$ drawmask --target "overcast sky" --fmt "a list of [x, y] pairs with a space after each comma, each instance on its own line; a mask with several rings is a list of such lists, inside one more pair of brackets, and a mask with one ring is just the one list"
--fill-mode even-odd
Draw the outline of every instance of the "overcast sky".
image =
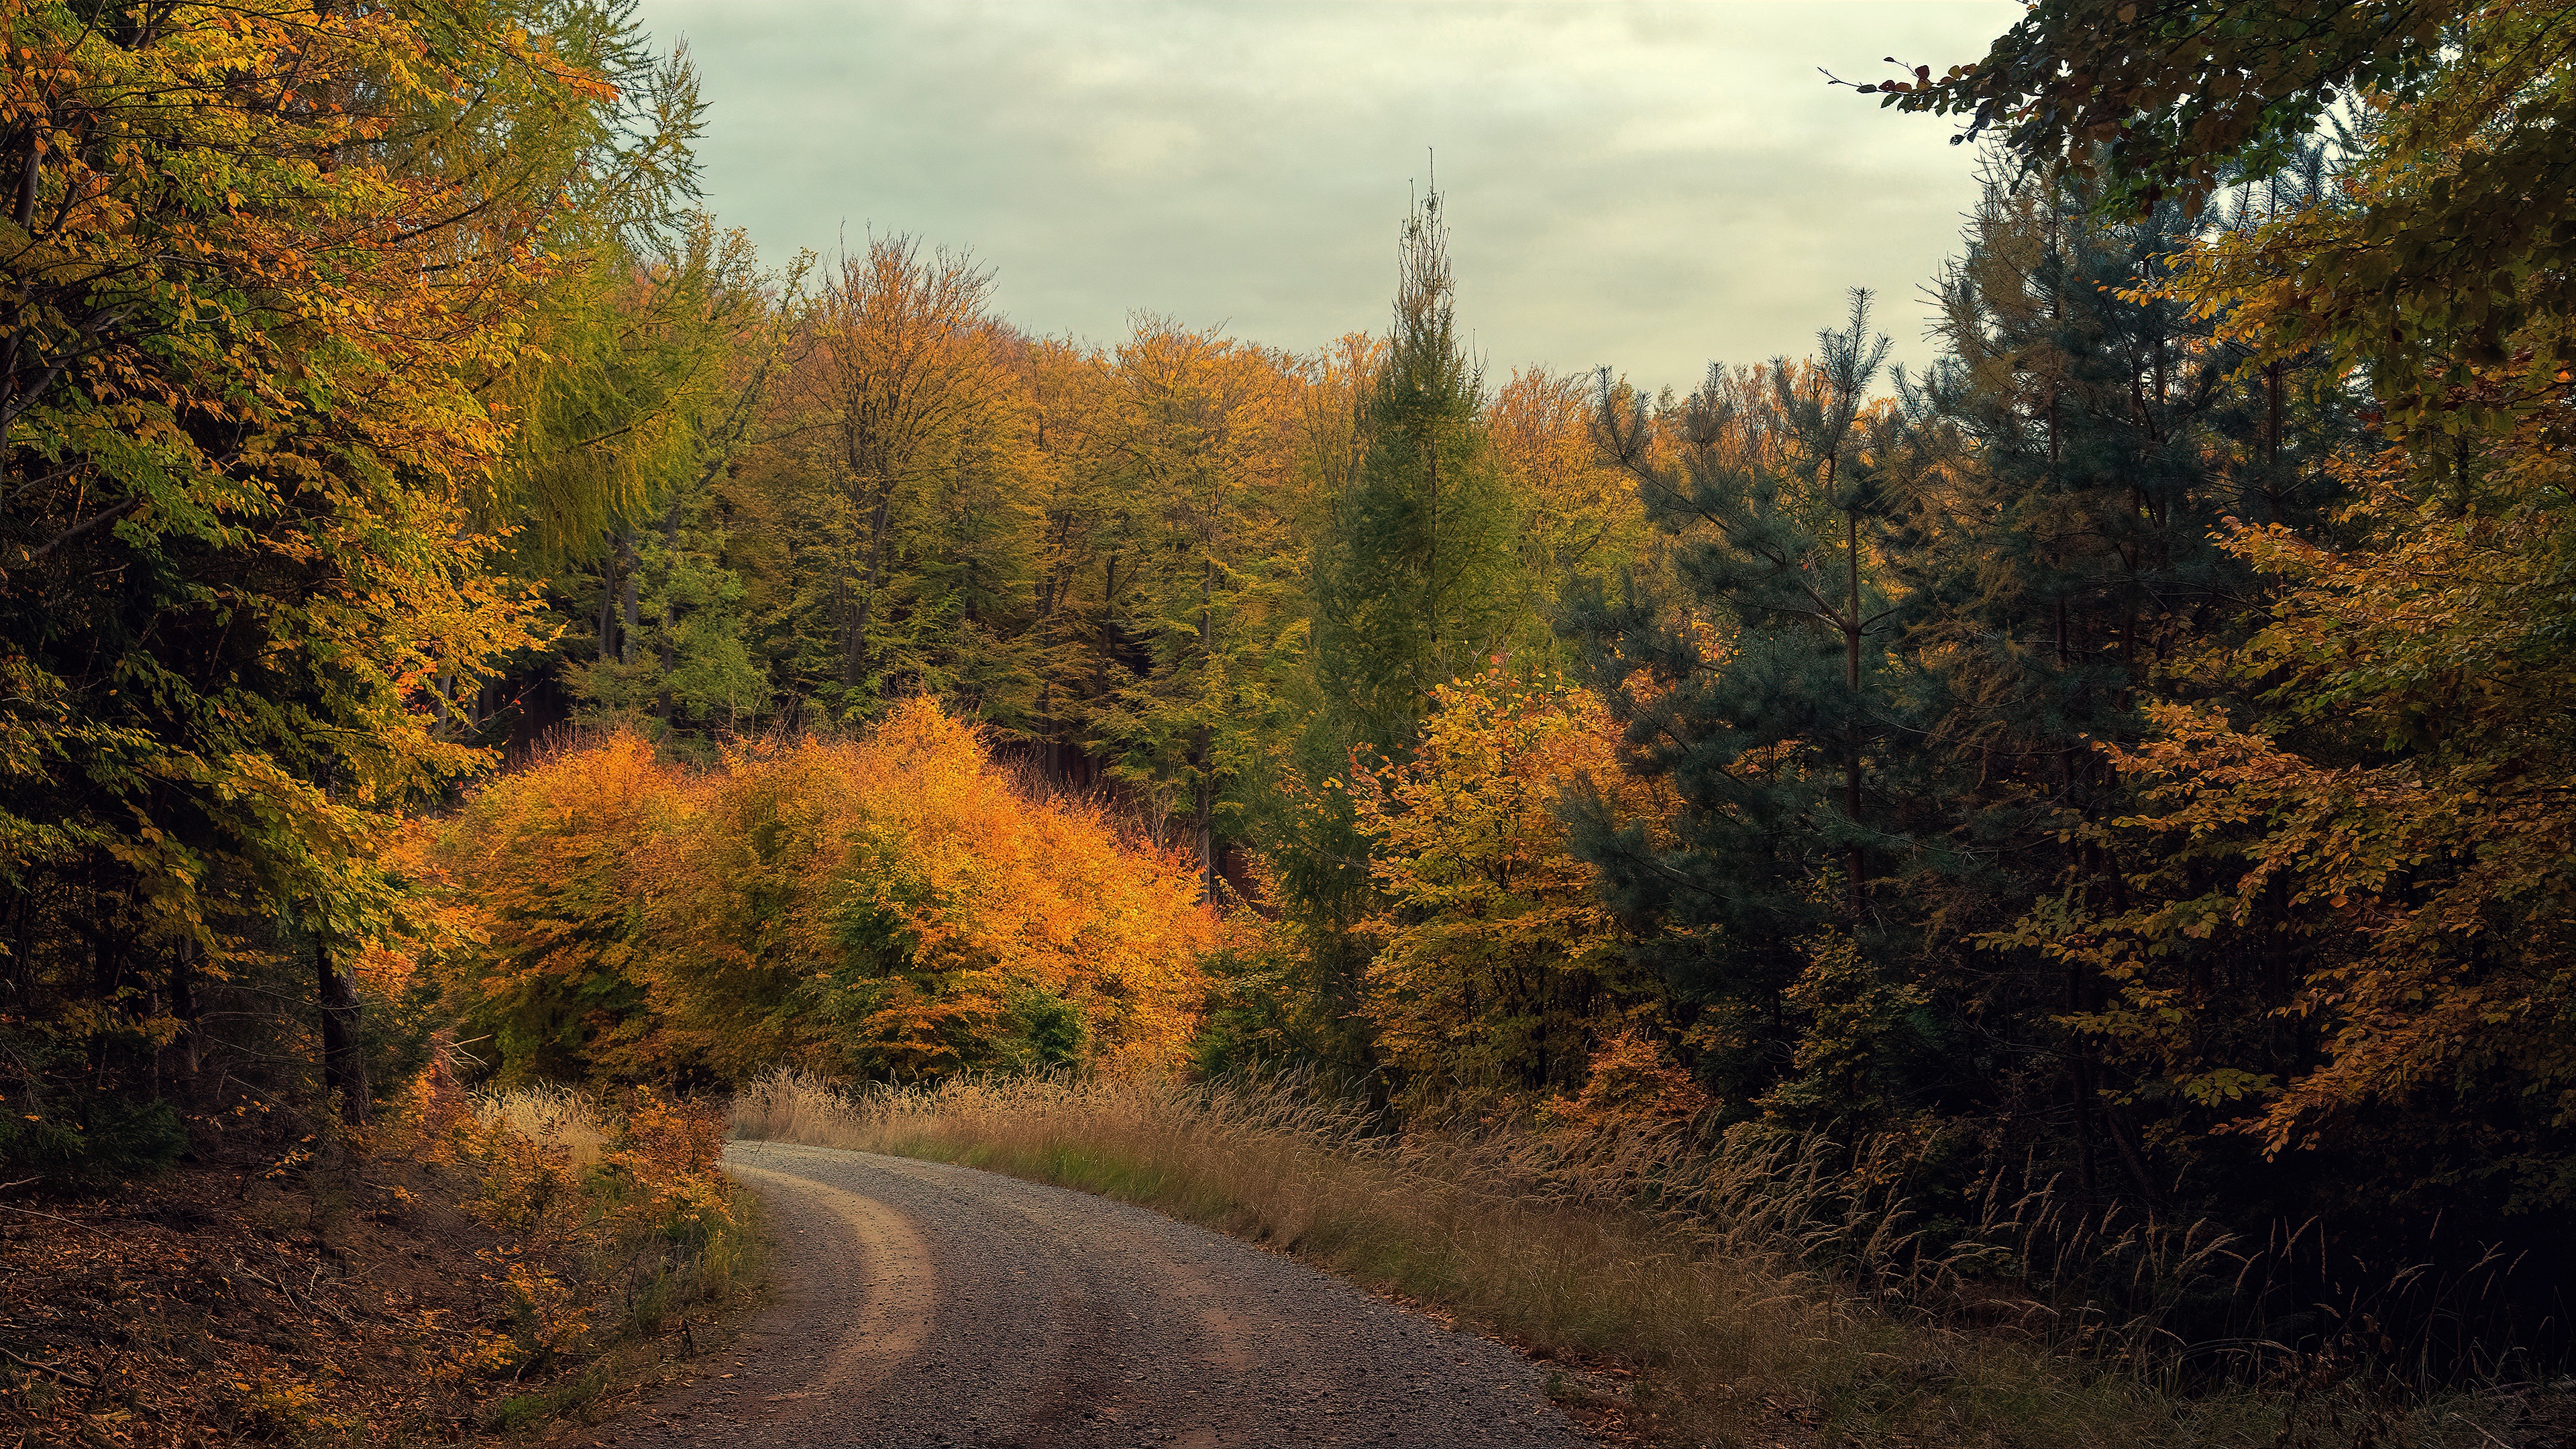
[[1973, 58], [2021, 12], [2016, 0], [1700, 0], [1696, 3], [1224, 0], [645, 0], [643, 17], [664, 43], [683, 35], [695, 51], [713, 113], [702, 151], [712, 205], [775, 260], [892, 230], [971, 251], [997, 270], [1000, 307], [1026, 330], [1114, 341], [1139, 308], [1304, 351], [1347, 331], [1384, 327], [1394, 287], [1396, 233], [1432, 151], [1452, 228], [1459, 317], [1498, 378], [1516, 365], [1614, 366], [1645, 385], [1690, 384], [1709, 362], [1806, 353], [1854, 284], [1876, 289], [1900, 359], [1924, 360], [1922, 285], [1955, 246], [1975, 161], [1940, 119], [1894, 115], [1823, 83], [1816, 67], [1875, 81], [1888, 54], [1941, 67]]

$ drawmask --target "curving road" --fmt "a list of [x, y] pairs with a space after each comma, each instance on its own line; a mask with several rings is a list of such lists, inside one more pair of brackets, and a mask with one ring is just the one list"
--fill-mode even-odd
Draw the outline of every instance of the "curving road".
[[1570, 1449], [1583, 1442], [1542, 1395], [1539, 1371], [1501, 1346], [1444, 1329], [1286, 1259], [1128, 1205], [966, 1168], [780, 1143], [735, 1142], [725, 1164], [763, 1198], [777, 1241], [782, 1300], [753, 1319], [732, 1351], [703, 1360], [698, 1377], [603, 1433], [600, 1442], [665, 1449], [765, 1449], [788, 1446], [1280, 1446], [1342, 1444]]

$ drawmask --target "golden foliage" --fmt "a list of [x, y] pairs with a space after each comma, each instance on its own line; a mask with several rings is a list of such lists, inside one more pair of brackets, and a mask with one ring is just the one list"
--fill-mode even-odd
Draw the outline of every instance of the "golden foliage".
[[[2483, 451], [2481, 496], [2463, 500], [2442, 475], [2419, 497], [2399, 448], [2348, 470], [2356, 498], [2341, 520], [2372, 546], [2334, 551], [2277, 528], [2237, 527], [2224, 545], [2283, 584], [2267, 625], [2220, 664], [2267, 685], [2272, 711], [2249, 728], [2210, 705], [2151, 704], [2152, 737], [2108, 755], [2140, 792], [2141, 808], [2106, 837], [2133, 851], [2130, 908], [2105, 912], [2052, 900], [2005, 938], [2100, 971], [2116, 992], [2105, 1009], [2076, 1018], [2204, 1113], [2216, 1131], [2254, 1133], [2271, 1152], [2398, 1130], [2479, 1134], [2487, 1170], [2513, 1175], [2517, 1202], [2564, 1203], [2572, 1182], [2549, 1133], [2576, 1123], [2576, 976], [2570, 975], [2567, 903], [2576, 890], [2576, 757], [2562, 715], [2570, 684], [2563, 639], [2569, 543], [2555, 500], [2566, 496], [2567, 462], [2536, 419]], [[2311, 1048], [2288, 1074], [2247, 1061], [2231, 1031], [2250, 995], [2265, 1029], [2297, 1033]], [[2526, 1126], [2504, 1132], [2458, 1109], [2493, 1094]], [[2429, 1122], [2401, 1130], [2391, 1112], [2429, 1111]]]
[[1204, 993], [1198, 962], [1218, 929], [1186, 865], [1128, 841], [1094, 808], [1032, 799], [988, 755], [972, 728], [915, 699], [857, 739], [739, 747], [706, 773], [659, 763], [641, 738], [613, 734], [489, 783], [455, 817], [420, 831], [411, 853], [456, 928], [438, 966], [467, 1014], [495, 1035], [504, 1079], [741, 1080], [781, 1062], [910, 1080], [969, 1068], [1067, 1063], [1162, 1067], [1182, 1061]]
[[1498, 668], [1434, 692], [1435, 711], [1411, 760], [1378, 770], [1352, 769], [1350, 787], [1360, 830], [1376, 843], [1373, 870], [1389, 904], [1366, 928], [1383, 945], [1368, 969], [1363, 1012], [1376, 1027], [1382, 1052], [1415, 1079], [1415, 1093], [1521, 1093], [1580, 1083], [1597, 1046], [1608, 1038], [1663, 1022], [1660, 986], [1628, 962], [1622, 931], [1595, 889], [1595, 870], [1572, 853], [1559, 805], [1569, 793], [1583, 793], [1619, 821], [1657, 821], [1665, 811], [1663, 796], [1616, 765], [1616, 727], [1595, 695], [1557, 680], [1523, 681]]

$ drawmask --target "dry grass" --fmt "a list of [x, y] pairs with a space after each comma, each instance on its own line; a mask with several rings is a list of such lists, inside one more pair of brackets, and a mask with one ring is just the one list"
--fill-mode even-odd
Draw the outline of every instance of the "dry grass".
[[598, 1164], [609, 1140], [602, 1127], [597, 1102], [579, 1090], [555, 1085], [538, 1085], [478, 1096], [473, 1104], [476, 1117], [485, 1128], [505, 1132], [536, 1147], [562, 1152], [564, 1165], [577, 1172]]
[[[1894, 1198], [1817, 1143], [1740, 1143], [1710, 1151], [1653, 1133], [1564, 1136], [1496, 1129], [1399, 1135], [1297, 1082], [1198, 1084], [1042, 1077], [948, 1082], [928, 1089], [843, 1088], [783, 1073], [736, 1097], [736, 1135], [960, 1162], [1121, 1198], [1278, 1248], [1376, 1289], [1431, 1303], [1558, 1361], [1629, 1369], [1621, 1416], [1664, 1442], [2162, 1446], [2337, 1446], [2359, 1442], [2335, 1424], [2374, 1422], [2384, 1444], [2482, 1444], [2486, 1413], [2458, 1400], [2396, 1406], [2352, 1384], [2295, 1395], [2243, 1388], [2189, 1395], [2174, 1392], [2168, 1358], [2133, 1351], [2078, 1356], [2065, 1351], [2067, 1313], [1961, 1279], [1956, 1259], [1922, 1264]], [[1996, 1210], [2005, 1228], [2048, 1222], [2061, 1245], [2075, 1234], [2028, 1198]], [[2161, 1272], [2208, 1246], [2177, 1236], [2144, 1254]], [[2155, 1234], [2110, 1234], [2132, 1251]], [[2101, 1344], [2098, 1322], [2075, 1335]]]

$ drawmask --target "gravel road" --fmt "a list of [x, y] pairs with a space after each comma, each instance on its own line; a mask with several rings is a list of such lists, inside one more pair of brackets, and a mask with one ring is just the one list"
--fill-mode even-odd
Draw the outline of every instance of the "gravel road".
[[763, 1199], [777, 1240], [781, 1302], [754, 1317], [733, 1350], [703, 1359], [697, 1377], [602, 1433], [599, 1442], [667, 1449], [764, 1449], [768, 1446], [1297, 1446], [1340, 1444], [1571, 1448], [1583, 1442], [1541, 1394], [1541, 1372], [1508, 1350], [1404, 1312], [1289, 1260], [1128, 1205], [980, 1171], [898, 1158], [766, 1142], [737, 1142], [725, 1164]]

